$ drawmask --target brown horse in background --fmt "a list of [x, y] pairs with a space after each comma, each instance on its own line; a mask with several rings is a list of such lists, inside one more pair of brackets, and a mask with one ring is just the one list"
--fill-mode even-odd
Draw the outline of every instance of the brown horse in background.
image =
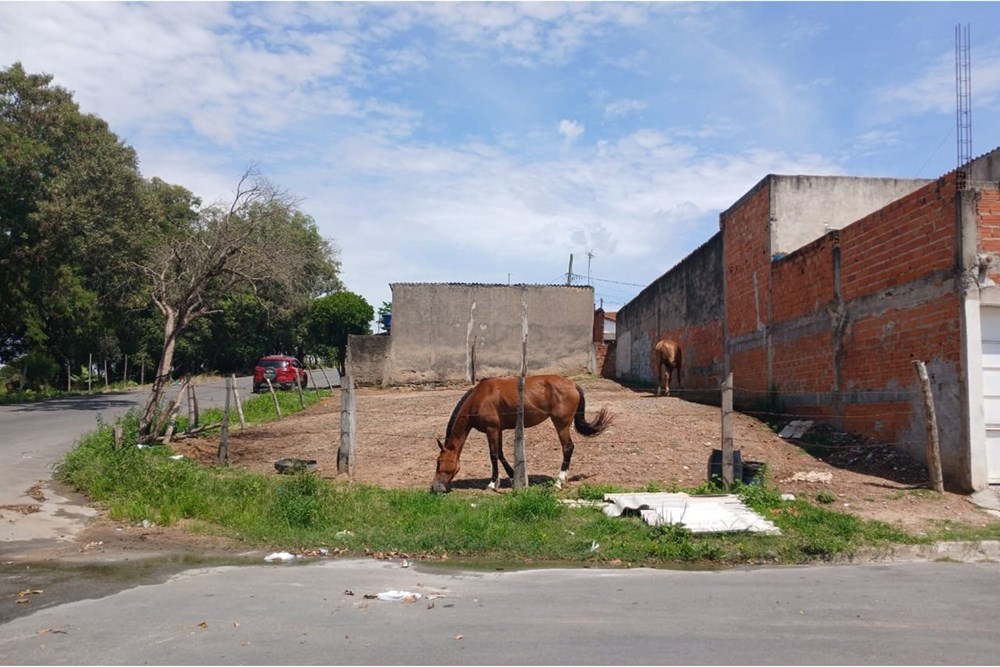
[[[483, 379], [460, 399], [450, 416], [444, 444], [438, 439], [439, 453], [432, 492], [448, 491], [451, 482], [460, 469], [459, 458], [468, 435], [474, 429], [486, 434], [489, 446], [492, 469], [492, 476], [487, 488], [498, 490], [498, 460], [502, 463], [508, 476], [512, 478], [515, 472], [505, 458], [502, 449], [502, 431], [515, 428], [517, 420], [518, 396], [517, 377]], [[533, 427], [548, 419], [552, 420], [562, 446], [563, 460], [556, 484], [557, 489], [565, 482], [574, 447], [571, 437], [571, 426], [575, 426], [578, 433], [588, 437], [599, 435], [612, 423], [613, 417], [603, 408], [592, 422], [585, 419], [585, 393], [578, 383], [557, 375], [525, 376], [524, 387], [524, 428]]]
[[678, 388], [682, 388], [681, 380], [682, 358], [682, 353], [679, 343], [669, 339], [662, 339], [655, 344], [653, 350], [653, 360], [657, 383], [657, 396], [661, 396], [661, 388], [665, 395], [669, 395], [671, 380], [675, 370], [677, 374]]

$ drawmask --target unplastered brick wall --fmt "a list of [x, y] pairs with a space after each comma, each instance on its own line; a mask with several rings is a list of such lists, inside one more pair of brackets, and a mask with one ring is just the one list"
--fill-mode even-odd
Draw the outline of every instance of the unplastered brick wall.
[[770, 251], [771, 178], [766, 178], [721, 216], [724, 252], [723, 263], [725, 281], [726, 303], [725, 309], [729, 352], [729, 366], [734, 378], [734, 383], [746, 393], [764, 397], [769, 389], [767, 356], [763, 348], [763, 337], [769, 317], [770, 271], [771, 258]]
[[759, 330], [766, 320], [767, 313], [766, 308], [768, 281], [770, 266], [770, 237], [769, 230], [770, 208], [770, 180], [766, 179], [722, 216], [722, 228], [724, 253], [723, 262], [726, 296], [726, 316], [729, 336], [737, 338]]
[[986, 275], [995, 282], [1000, 284], [1000, 190], [990, 188], [988, 189], [979, 189], [977, 193], [976, 212], [978, 219], [978, 234], [977, 252], [989, 256], [992, 260]]
[[[931, 183], [836, 232], [831, 233], [791, 255], [775, 261], [771, 275], [772, 320], [770, 324], [771, 379], [782, 403], [797, 414], [828, 414], [845, 429], [896, 444], [921, 457], [923, 425], [913, 361], [924, 360], [937, 378], [958, 378], [961, 374], [960, 297], [956, 288], [956, 231], [955, 181], [953, 175]], [[959, 411], [957, 393], [940, 390], [937, 403], [954, 419]]]
[[875, 294], [922, 279], [936, 272], [950, 272], [954, 268], [956, 235], [955, 178], [954, 173], [930, 184], [841, 230], [840, 243], [842, 250], [842, 297], [849, 301], [863, 296]]

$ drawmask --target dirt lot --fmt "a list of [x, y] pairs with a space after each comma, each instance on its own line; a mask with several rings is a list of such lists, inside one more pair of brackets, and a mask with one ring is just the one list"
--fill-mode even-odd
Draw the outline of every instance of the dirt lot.
[[[886, 446], [828, 433], [829, 455], [820, 460], [781, 438], [756, 419], [737, 414], [733, 440], [744, 460], [767, 462], [770, 479], [783, 491], [814, 500], [824, 491], [836, 497], [833, 508], [917, 530], [938, 519], [983, 524], [996, 520], [960, 495], [947, 493], [943, 496], [918, 490], [926, 485], [924, 466]], [[575, 451], [569, 473], [570, 484], [613, 484], [637, 489], [650, 482], [694, 486], [705, 480], [711, 450], [719, 447], [721, 424], [719, 409], [669, 397], [656, 398], [648, 391], [633, 391], [607, 379], [583, 378], [589, 419], [603, 406], [615, 414], [615, 423], [602, 435], [587, 439], [574, 433]], [[443, 437], [450, 413], [467, 386], [420, 388], [359, 388], [356, 393], [356, 458], [354, 481], [394, 488], [429, 488], [438, 450], [435, 440]], [[231, 465], [276, 474], [273, 463], [283, 458], [315, 459], [319, 475], [335, 479], [340, 432], [340, 394], [297, 415], [244, 431], [232, 431], [229, 448]], [[561, 451], [551, 422], [526, 430], [525, 443], [530, 483], [552, 480], [561, 464]], [[474, 431], [466, 444], [453, 489], [483, 489], [489, 480], [490, 468], [485, 435]], [[218, 440], [176, 442], [175, 451], [214, 465]], [[830, 473], [829, 482], [794, 481], [795, 474]], [[505, 451], [513, 461], [513, 432], [505, 432]], [[501, 472], [504, 492], [510, 485]]]

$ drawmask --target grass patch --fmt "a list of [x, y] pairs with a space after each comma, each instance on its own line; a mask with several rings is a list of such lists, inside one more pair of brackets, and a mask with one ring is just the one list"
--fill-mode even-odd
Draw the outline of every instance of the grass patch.
[[[135, 522], [146, 519], [165, 526], [181, 521], [261, 548], [308, 549], [323, 546], [347, 549], [349, 554], [395, 553], [471, 560], [653, 566], [684, 563], [713, 566], [771, 563], [803, 563], [851, 554], [865, 548], [930, 541], [945, 534], [948, 539], [1000, 539], [1000, 527], [980, 528], [944, 524], [937, 535], [915, 536], [880, 522], [865, 521], [804, 500], [786, 501], [762, 479], [733, 487], [747, 505], [779, 526], [782, 536], [742, 533], [697, 535], [682, 525], [651, 527], [637, 517], [609, 518], [598, 507], [568, 507], [562, 498], [602, 500], [605, 493], [636, 491], [684, 491], [694, 494], [722, 492], [709, 482], [690, 489], [642, 487], [628, 489], [607, 485], [581, 485], [563, 494], [547, 484], [502, 494], [473, 491], [434, 495], [422, 490], [396, 490], [323, 479], [311, 474], [267, 475], [232, 469], [203, 467], [191, 461], [170, 459], [167, 447], [137, 448], [137, 416], [133, 413], [121, 419], [126, 437], [122, 447], [115, 450], [111, 426], [103, 425], [82, 439], [57, 470], [57, 477], [105, 505], [112, 519]], [[264, 404], [253, 420], [274, 419], [272, 397], [263, 394], [247, 402]], [[289, 393], [278, 398], [289, 403], [289, 413], [298, 409], [298, 395]]]

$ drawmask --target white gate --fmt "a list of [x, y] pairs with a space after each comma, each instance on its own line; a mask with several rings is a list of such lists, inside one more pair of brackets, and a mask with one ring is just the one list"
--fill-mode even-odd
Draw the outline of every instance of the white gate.
[[981, 311], [983, 394], [986, 435], [986, 459], [988, 480], [990, 484], [1000, 484], [1000, 308], [983, 306]]

